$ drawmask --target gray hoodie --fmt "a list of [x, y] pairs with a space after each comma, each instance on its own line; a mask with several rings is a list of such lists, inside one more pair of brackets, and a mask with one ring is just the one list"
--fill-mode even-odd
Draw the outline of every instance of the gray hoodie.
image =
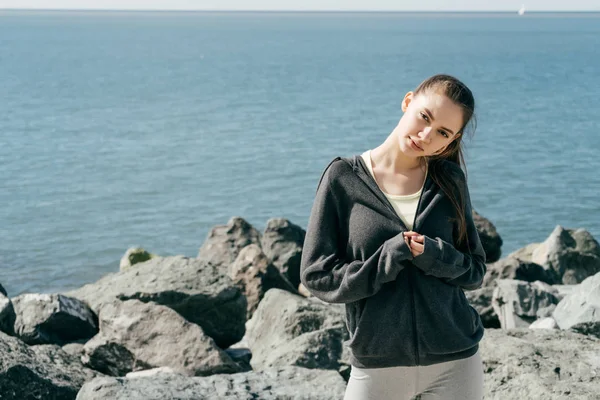
[[352, 365], [363, 368], [427, 365], [470, 357], [477, 352], [484, 330], [478, 312], [468, 304], [463, 289], [471, 290], [480, 287], [486, 271], [485, 254], [472, 218], [471, 204], [464, 174], [457, 164], [443, 161], [444, 172], [455, 178], [456, 190], [461, 190], [466, 201], [467, 245], [456, 249], [456, 215], [453, 205], [438, 185], [427, 176], [417, 209], [413, 230], [425, 236], [423, 255], [413, 257], [401, 234], [407, 229], [369, 172], [361, 157], [357, 155], [350, 158], [336, 157], [325, 169], [318, 186], [307, 229], [301, 260], [301, 281], [314, 296], [328, 303], [345, 303], [347, 327], [351, 338], [344, 344], [349, 347]]

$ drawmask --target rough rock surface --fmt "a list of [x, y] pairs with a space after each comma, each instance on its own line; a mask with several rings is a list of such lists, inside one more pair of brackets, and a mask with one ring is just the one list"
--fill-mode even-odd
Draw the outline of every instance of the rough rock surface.
[[318, 370], [295, 367], [283, 367], [279, 368], [270, 368], [262, 371], [241, 373], [229, 375], [222, 374], [205, 377], [186, 377], [178, 375], [167, 376], [163, 375], [147, 378], [122, 379], [112, 378], [99, 378], [85, 384], [77, 396], [77, 400], [162, 400], [166, 399], [189, 400], [207, 399], [224, 400], [256, 399], [267, 400], [338, 400], [343, 398], [346, 384], [340, 375], [335, 371]]
[[600, 384], [600, 340], [590, 337], [567, 331], [539, 329], [535, 330], [527, 329], [504, 330], [488, 329], [480, 345], [480, 350], [484, 364], [484, 400], [503, 400], [516, 399], [539, 400], [585, 400], [598, 399]]
[[489, 263], [499, 260], [501, 256], [501, 247], [503, 242], [494, 225], [490, 221], [473, 210], [472, 215], [483, 247], [486, 254], [486, 261]]
[[590, 233], [583, 229], [572, 230], [557, 226], [548, 238], [533, 250], [531, 260], [536, 263], [541, 265], [548, 271], [554, 275], [555, 283], [572, 284], [580, 283], [588, 277], [600, 272], [600, 246]]
[[247, 324], [247, 333], [243, 340], [251, 350], [253, 355], [250, 362], [254, 370], [259, 370], [274, 366], [294, 365], [308, 368], [327, 369], [339, 369], [342, 355], [343, 341], [347, 339], [347, 332], [344, 324], [343, 307], [338, 305], [327, 304], [315, 299], [307, 299], [301, 296], [277, 289], [271, 289], [266, 294], [253, 317]]
[[550, 285], [537, 281], [533, 283], [515, 280], [502, 279], [497, 281], [497, 286], [494, 290], [492, 301], [492, 305], [500, 321], [501, 327], [504, 329], [527, 327], [537, 319], [537, 310], [558, 303], [556, 296], [556, 291]]
[[219, 225], [212, 228], [200, 249], [197, 257], [210, 262], [220, 268], [223, 274], [227, 274], [228, 266], [234, 262], [243, 248], [251, 244], [255, 244], [260, 246], [260, 233], [250, 224], [242, 218], [238, 217], [232, 217], [226, 225]]
[[102, 375], [84, 367], [77, 358], [66, 353], [57, 346], [51, 345], [28, 346], [19, 339], [0, 333], [0, 400], [65, 400], [74, 399], [81, 386], [87, 381]]
[[10, 335], [14, 335], [14, 324], [16, 316], [12, 302], [6, 295], [4, 290], [0, 284], [0, 331], [4, 332]]
[[600, 338], [600, 273], [597, 274], [584, 280], [581, 284], [574, 288], [572, 292], [560, 301], [552, 314], [561, 329], [570, 329], [585, 334], [590, 334]]
[[[183, 371], [188, 375], [202, 376], [220, 373], [231, 373], [240, 372], [239, 368], [226, 353], [217, 347], [212, 339], [204, 334], [199, 326], [187, 321], [170, 308], [152, 303], [145, 303], [135, 300], [129, 300], [124, 302], [117, 301], [104, 307], [100, 314], [100, 333], [85, 344], [82, 360], [86, 365], [110, 375], [118, 375], [137, 370], [162, 367], [170, 367], [177, 371]], [[126, 356], [123, 360], [114, 357], [105, 357], [109, 348], [120, 348]]]
[[258, 306], [264, 295], [269, 289], [276, 288], [289, 291], [293, 293], [297, 293], [294, 287], [270, 261], [260, 248], [256, 245], [252, 244], [247, 246], [241, 250], [236, 260], [229, 266], [229, 275], [237, 286], [241, 289], [246, 298], [248, 303], [247, 314], [247, 319], [250, 319]]
[[551, 284], [555, 283], [554, 280], [553, 275], [548, 273], [541, 265], [525, 260], [520, 259], [515, 257], [509, 256], [498, 261], [487, 265], [487, 271], [482, 285], [495, 287], [497, 279], [512, 279], [530, 282], [539, 281]]
[[296, 289], [300, 283], [300, 263], [303, 245], [306, 233], [302, 228], [283, 218], [273, 218], [268, 221], [264, 232], [261, 239], [262, 248], [266, 255], [281, 272], [290, 282]]
[[180, 256], [172, 257], [156, 257], [127, 270], [107, 275], [96, 282], [67, 293], [68, 295], [86, 301], [98, 315], [104, 305], [111, 303], [116, 299], [124, 301], [134, 299], [144, 302], [153, 302], [172, 308], [189, 321], [198, 324], [206, 334], [214, 339], [219, 347], [225, 348], [241, 339], [245, 331], [247, 301], [245, 297], [229, 277], [222, 274], [218, 267], [206, 261]]
[[77, 299], [58, 294], [23, 294], [12, 299], [16, 317], [14, 328], [15, 334], [27, 344], [56, 344], [60, 345], [81, 339], [89, 339], [97, 333], [97, 317], [85, 303]]

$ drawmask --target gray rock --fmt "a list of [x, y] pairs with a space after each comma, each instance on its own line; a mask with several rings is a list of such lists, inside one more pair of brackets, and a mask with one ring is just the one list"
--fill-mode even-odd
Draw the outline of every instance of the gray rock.
[[[557, 305], [555, 304], [551, 304], [551, 305], [544, 307], [539, 307], [537, 311], [536, 312], [536, 317], [539, 319], [550, 317], [553, 315], [554, 310], [555, 310]], [[560, 301], [557, 295], [554, 296]]]
[[531, 283], [522, 281], [501, 279], [497, 281], [497, 286], [494, 290], [492, 301], [492, 305], [499, 318], [501, 326], [504, 329], [527, 327], [537, 318], [537, 312], [539, 308], [547, 307], [558, 302], [554, 291], [551, 286], [541, 282], [535, 282]]
[[248, 348], [234, 348], [230, 347], [230, 348], [224, 350], [231, 358], [240, 368], [242, 372], [246, 372], [252, 370], [250, 363], [252, 356], [251, 350]]
[[[174, 369], [169, 367], [159, 367], [157, 368], [127, 373], [126, 378], [135, 378], [154, 377], [162, 375], [181, 375], [181, 373]], [[186, 377], [188, 375], [182, 374]]]
[[528, 262], [532, 262], [532, 255], [535, 250], [540, 246], [540, 243], [531, 243], [526, 246], [511, 253], [506, 257], [515, 258], [524, 261]]
[[239, 373], [231, 375], [222, 374], [205, 377], [187, 377], [175, 375], [146, 378], [124, 379], [108, 378], [96, 379], [84, 385], [77, 396], [77, 400], [162, 400], [166, 399], [193, 400], [203, 399], [210, 400], [231, 400], [250, 399], [273, 400], [338, 400], [343, 398], [346, 384], [340, 375], [334, 371], [315, 370], [296, 367], [280, 367], [254, 372]]
[[220, 268], [223, 274], [227, 274], [229, 265], [234, 262], [243, 248], [251, 244], [255, 244], [260, 246], [260, 233], [250, 224], [242, 218], [238, 217], [232, 217], [226, 225], [219, 225], [212, 228], [200, 249], [197, 257], [210, 262]]
[[78, 359], [64, 352], [56, 345], [28, 346], [19, 339], [0, 333], [0, 399], [5, 400], [65, 400], [74, 399], [81, 386], [87, 381], [102, 375], [84, 367]]
[[144, 248], [129, 248], [121, 259], [120, 262], [120, 271], [122, 271], [132, 267], [133, 265], [150, 260], [152, 258], [157, 256], [150, 253], [143, 249]]
[[532, 253], [532, 261], [543, 266], [548, 271], [554, 275], [554, 279], [555, 283], [572, 284], [580, 283], [586, 278], [600, 272], [600, 246], [590, 233], [583, 229], [572, 230], [557, 226], [548, 238], [536, 248]]
[[151, 303], [144, 303], [134, 299], [123, 302], [118, 301], [104, 306], [100, 314], [100, 333], [85, 344], [82, 360], [87, 365], [108, 374], [123, 375], [124, 372], [161, 367], [170, 367], [178, 371], [183, 371], [188, 375], [202, 376], [220, 373], [231, 373], [240, 372], [239, 368], [224, 351], [218, 348], [212, 339], [204, 334], [199, 326], [187, 321], [173, 310], [167, 307]]
[[274, 366], [292, 365], [310, 368], [323, 369], [339, 369], [342, 355], [342, 343], [348, 338], [344, 321], [343, 306], [327, 304], [314, 299], [307, 299], [301, 296], [277, 289], [271, 289], [266, 294], [252, 318], [247, 324], [247, 331], [244, 341], [251, 350], [253, 355], [251, 362], [253, 369], [259, 370]]
[[482, 285], [495, 287], [496, 280], [501, 279], [511, 279], [532, 282], [539, 281], [551, 284], [555, 283], [552, 274], [550, 274], [540, 265], [527, 260], [520, 259], [514, 256], [509, 256], [494, 263], [488, 264], [486, 274]]
[[600, 273], [597, 274], [584, 280], [580, 285], [573, 289], [572, 293], [563, 298], [558, 304], [554, 311], [553, 316], [561, 329], [569, 329], [580, 333], [594, 335], [600, 338]]
[[62, 350], [71, 355], [77, 357], [79, 360], [83, 354], [84, 350], [84, 343], [80, 343], [74, 342], [62, 346]]
[[[3, 292], [3, 289], [0, 293], [0, 331], [4, 332], [10, 335], [14, 335], [14, 325], [16, 318], [16, 316], [12, 302]], [[0, 285], [1, 290], [2, 289]]]
[[536, 320], [528, 327], [531, 329], [558, 329], [558, 326], [555, 320], [551, 317], [547, 317]]
[[84, 349], [81, 358], [82, 363], [86, 366], [107, 375], [114, 376], [123, 376], [132, 371], [152, 369], [151, 366], [137, 359], [132, 352], [128, 350], [126, 346], [122, 344], [113, 342], [107, 339], [103, 339], [99, 337], [94, 337]]
[[565, 297], [570, 294], [579, 287], [579, 284], [565, 285], [561, 285], [555, 284], [551, 286], [554, 288], [552, 289], [556, 289], [557, 293], [556, 297], [560, 300], [561, 300]]
[[270, 261], [258, 245], [251, 244], [242, 249], [234, 262], [229, 266], [229, 275], [237, 286], [241, 289], [246, 298], [248, 303], [247, 310], [247, 319], [251, 318], [267, 290], [274, 288], [285, 290], [297, 294], [297, 292], [291, 284]]
[[501, 255], [501, 247], [503, 242], [494, 225], [490, 221], [473, 210], [472, 214], [474, 221], [477, 230], [483, 247], [486, 254], [486, 259], [488, 263], [494, 262], [500, 259]]
[[56, 344], [60, 345], [81, 339], [89, 339], [98, 332], [96, 316], [88, 306], [78, 299], [58, 294], [23, 294], [12, 299], [16, 317], [14, 326], [15, 334], [27, 344]]
[[266, 255], [271, 259], [273, 263], [291, 283], [296, 290], [300, 282], [300, 262], [302, 253], [302, 249], [306, 232], [300, 227], [283, 218], [273, 218], [268, 221], [261, 240], [262, 248]]
[[189, 321], [198, 324], [206, 334], [214, 339], [219, 347], [224, 348], [239, 341], [244, 336], [247, 304], [245, 297], [228, 276], [223, 275], [219, 268], [206, 261], [180, 256], [156, 257], [143, 263], [137, 264], [135, 268], [108, 275], [96, 282], [67, 293], [71, 296], [83, 300], [90, 305], [95, 312], [99, 313], [104, 305], [111, 303], [116, 299], [121, 300], [137, 299], [143, 302], [153, 302], [172, 308]]
[[535, 330], [527, 329], [504, 330], [488, 329], [479, 345], [484, 365], [484, 400], [499, 400], [516, 399], [539, 400], [586, 400], [597, 399], [600, 385], [600, 340], [566, 331], [539, 329]]
[[496, 313], [492, 305], [492, 302], [494, 287], [485, 287], [470, 291], [465, 291], [465, 294], [472, 307], [476, 309], [480, 316], [483, 324], [485, 328], [500, 328], [500, 322]]

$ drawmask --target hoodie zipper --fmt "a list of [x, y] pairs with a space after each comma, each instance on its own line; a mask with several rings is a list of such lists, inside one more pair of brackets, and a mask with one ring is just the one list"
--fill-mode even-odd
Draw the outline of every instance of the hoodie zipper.
[[[408, 275], [409, 279], [411, 310], [413, 325], [413, 342], [415, 350], [415, 357], [416, 365], [420, 365], [420, 357], [418, 347], [417, 327], [416, 320], [416, 310], [414, 296], [413, 281], [415, 280], [413, 268], [411, 268]], [[420, 194], [412, 226], [412, 230], [417, 229], [416, 224], [419, 211], [429, 176], [428, 171], [426, 175], [421, 194]], [[408, 231], [408, 228], [397, 214], [395, 210], [376, 182], [372, 177], [368, 171], [367, 173], [372, 179], [379, 191], [385, 201], [384, 202], [393, 212], [403, 227]], [[355, 162], [359, 162], [363, 160], [355, 159]], [[356, 158], [360, 158], [360, 156], [355, 156]]]
[[[414, 340], [416, 365], [420, 365], [420, 358], [418, 346], [417, 326], [416, 319], [416, 309], [414, 295], [414, 288], [413, 281], [416, 280], [414, 268], [410, 268], [410, 279], [409, 283], [410, 289], [412, 318], [413, 324]], [[423, 187], [421, 194], [418, 201], [416, 210], [412, 226], [412, 230], [416, 232], [417, 227], [416, 225], [420, 207], [426, 184], [429, 177], [429, 171], [427, 170]]]
[[[410, 295], [411, 303], [411, 307], [413, 326], [413, 340], [415, 352], [415, 357], [416, 365], [420, 365], [420, 358], [418, 346], [417, 326], [416, 321], [416, 311], [414, 295], [414, 289], [413, 282], [417, 278], [413, 276], [415, 275], [414, 268], [410, 268], [409, 279]], [[416, 222], [419, 210], [424, 189], [420, 196], [418, 201], [414, 219], [412, 226], [414, 231], [416, 228]], [[425, 180], [427, 180], [428, 176], [427, 174]]]

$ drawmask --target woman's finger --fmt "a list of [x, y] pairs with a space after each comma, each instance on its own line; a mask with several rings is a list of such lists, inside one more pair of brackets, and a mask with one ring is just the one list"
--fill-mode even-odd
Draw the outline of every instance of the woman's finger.
[[415, 241], [411, 241], [410, 248], [411, 248], [411, 252], [413, 255], [414, 256], [419, 255], [423, 253], [424, 247], [423, 245]]
[[406, 236], [410, 236], [411, 238], [417, 236], [421, 235], [420, 234], [416, 232], [412, 231], [408, 231], [404, 232], [405, 237]]
[[418, 235], [420, 236], [415, 236], [411, 237], [412, 241], [413, 241], [423, 244], [424, 242], [424, 236], [422, 235]]
[[422, 243], [418, 243], [418, 242], [413, 240], [412, 242], [411, 240], [411, 247], [416, 248], [414, 249], [421, 250], [421, 252], [424, 248], [424, 245]]

